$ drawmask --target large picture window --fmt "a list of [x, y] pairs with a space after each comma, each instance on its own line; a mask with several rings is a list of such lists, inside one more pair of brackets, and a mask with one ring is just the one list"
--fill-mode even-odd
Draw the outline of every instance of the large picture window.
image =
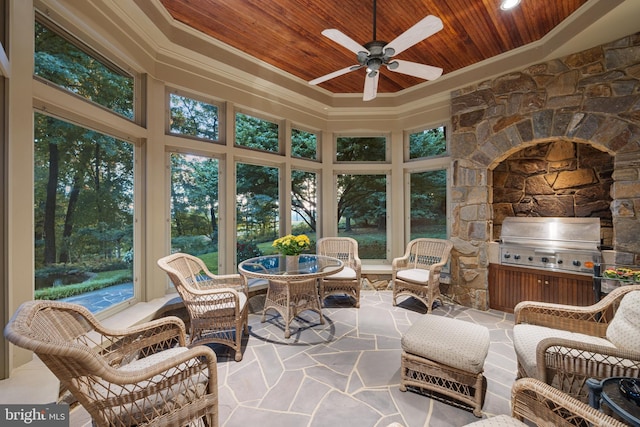
[[171, 252], [181, 252], [200, 257], [212, 273], [217, 274], [218, 270], [219, 202], [219, 160], [206, 157], [173, 153], [171, 157]]
[[292, 170], [292, 182], [291, 201], [292, 211], [291, 215], [292, 231], [295, 234], [307, 234], [312, 240], [317, 230], [317, 176], [315, 173], [297, 170]]
[[436, 238], [447, 239], [447, 172], [445, 169], [412, 173], [410, 175], [410, 239], [421, 238]]
[[385, 259], [387, 248], [387, 184], [387, 175], [352, 175], [346, 174], [337, 176], [338, 236], [352, 237], [359, 242], [359, 256], [363, 259]]
[[275, 249], [271, 246], [274, 239], [279, 237], [280, 223], [279, 200], [279, 168], [242, 163], [238, 163], [236, 171], [236, 210], [237, 232], [237, 262], [256, 256], [275, 253]]
[[133, 244], [134, 164], [133, 147], [130, 143], [36, 112], [34, 119], [34, 154], [35, 284], [35, 298], [71, 301], [83, 305], [95, 313], [133, 297]]
[[35, 27], [35, 55], [34, 74], [53, 83], [58, 86], [106, 108], [129, 119], [134, 119], [134, 78], [94, 55], [89, 53], [89, 49], [74, 43], [36, 20]]

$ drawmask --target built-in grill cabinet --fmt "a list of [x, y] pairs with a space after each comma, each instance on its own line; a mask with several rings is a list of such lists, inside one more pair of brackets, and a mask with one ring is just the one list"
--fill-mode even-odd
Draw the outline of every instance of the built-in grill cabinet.
[[489, 307], [510, 313], [518, 302], [528, 300], [585, 306], [595, 303], [593, 284], [594, 267], [600, 262], [600, 222], [598, 218], [553, 218], [511, 217], [504, 220], [500, 237], [499, 262], [490, 264], [489, 273]]

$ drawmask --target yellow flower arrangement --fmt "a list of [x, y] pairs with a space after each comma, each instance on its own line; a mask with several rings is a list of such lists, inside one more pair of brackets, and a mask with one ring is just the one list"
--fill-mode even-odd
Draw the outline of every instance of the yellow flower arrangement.
[[310, 248], [310, 239], [304, 234], [296, 236], [290, 234], [283, 237], [277, 239], [273, 242], [272, 246], [276, 248], [278, 252], [284, 255], [300, 255], [304, 251]]

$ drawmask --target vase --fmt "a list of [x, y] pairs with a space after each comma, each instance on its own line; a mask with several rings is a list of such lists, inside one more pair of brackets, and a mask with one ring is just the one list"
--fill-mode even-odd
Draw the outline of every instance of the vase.
[[286, 255], [286, 271], [290, 273], [293, 272], [297, 272], [299, 269], [299, 255]]

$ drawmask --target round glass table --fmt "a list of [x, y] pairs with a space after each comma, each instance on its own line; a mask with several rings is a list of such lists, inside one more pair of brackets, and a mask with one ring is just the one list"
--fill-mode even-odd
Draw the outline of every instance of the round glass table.
[[320, 323], [324, 325], [317, 285], [317, 279], [337, 273], [344, 268], [343, 262], [336, 258], [320, 255], [304, 254], [296, 257], [277, 255], [262, 256], [245, 260], [238, 265], [239, 273], [247, 277], [267, 279], [269, 283], [261, 321], [265, 323], [267, 310], [274, 309], [282, 316], [285, 324], [284, 337], [288, 338], [292, 335], [289, 326], [292, 320], [302, 311], [309, 310], [317, 312], [320, 317]]
[[618, 419], [622, 419], [627, 424], [634, 427], [640, 427], [640, 406], [631, 400], [624, 396], [620, 388], [620, 380], [628, 380], [637, 381], [637, 378], [627, 377], [612, 377], [599, 380], [592, 378], [587, 379], [586, 383], [589, 389], [589, 405]]

